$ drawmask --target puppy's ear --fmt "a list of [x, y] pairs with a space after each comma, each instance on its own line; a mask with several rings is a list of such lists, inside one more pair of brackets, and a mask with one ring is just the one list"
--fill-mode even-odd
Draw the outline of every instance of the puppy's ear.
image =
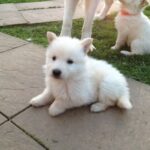
[[83, 39], [81, 42], [81, 46], [82, 45], [85, 53], [88, 53], [90, 50], [92, 45], [93, 39], [91, 38], [85, 38], [87, 39]]
[[56, 34], [52, 32], [47, 31], [49, 32], [47, 32], [47, 37], [49, 44], [54, 40], [57, 38]]

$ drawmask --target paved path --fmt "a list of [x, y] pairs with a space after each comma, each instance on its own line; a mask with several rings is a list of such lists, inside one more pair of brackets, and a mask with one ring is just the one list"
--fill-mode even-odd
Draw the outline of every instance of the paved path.
[[2, 33], [0, 33], [0, 107], [0, 150], [74, 150], [150, 150], [150, 86], [138, 82], [128, 78], [129, 85], [131, 89], [131, 98], [134, 108], [130, 111], [125, 111], [115, 108], [110, 109], [105, 112], [95, 114], [89, 112], [89, 107], [84, 107], [77, 109], [69, 110], [61, 116], [55, 118], [48, 116], [48, 106], [41, 108], [33, 108], [28, 105], [28, 101], [34, 96], [40, 93], [44, 86], [42, 69], [41, 67], [45, 60], [45, 49], [42, 47]]
[[[63, 10], [64, 4], [63, 0], [52, 0], [50, 1], [39, 2], [27, 3], [21, 3], [1, 4], [0, 7], [0, 26], [14, 25], [19, 24], [27, 24], [40, 23], [54, 21], [62, 20], [63, 16]], [[77, 12], [76, 10], [75, 18], [78, 18], [82, 16], [83, 12], [81, 8], [79, 6]]]
[[[0, 26], [14, 25], [21, 24], [31, 24], [47, 22], [54, 21], [59, 21], [63, 19], [64, 4], [63, 0], [52, 0], [50, 1], [39, 2], [27, 3], [20, 3], [12, 4], [14, 3], [8, 4], [1, 4], [0, 7]], [[79, 18], [83, 17], [83, 8], [82, 3], [79, 3], [74, 18]], [[120, 5], [116, 2], [113, 6], [110, 12], [118, 10], [119, 6]], [[102, 6], [103, 8], [103, 1], [102, 1], [99, 6], [99, 10]]]

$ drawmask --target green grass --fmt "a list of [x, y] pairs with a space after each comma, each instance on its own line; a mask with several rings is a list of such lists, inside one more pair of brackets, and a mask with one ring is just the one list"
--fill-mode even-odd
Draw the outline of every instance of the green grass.
[[0, 0], [0, 4], [9, 3], [17, 3], [30, 2], [34, 2], [45, 1], [47, 0]]
[[[101, 59], [107, 60], [108, 62], [113, 64], [115, 66], [123, 73], [128, 77], [130, 77], [137, 80], [145, 83], [150, 84], [150, 55], [136, 56], [129, 56], [131, 57], [122, 56], [119, 52], [115, 52], [110, 49], [111, 46], [114, 45], [116, 39], [117, 33], [114, 26], [114, 18], [113, 16], [109, 16], [108, 18], [103, 21], [97, 21], [94, 23], [93, 32], [94, 44], [96, 48], [97, 49], [90, 53], [90, 55], [96, 58]], [[47, 46], [46, 32], [48, 31], [52, 31], [59, 35], [61, 28], [61, 22], [53, 22], [51, 23], [40, 24], [32, 25], [28, 25], [4, 27], [1, 28], [0, 31], [26, 40], [26, 39], [31, 38], [34, 43], [36, 43], [40, 44], [44, 46]], [[83, 20], [79, 19], [81, 20], [75, 20], [73, 26], [73, 36], [80, 37], [81, 29], [83, 22]], [[145, 12], [149, 17], [150, 15], [150, 8], [147, 8]]]

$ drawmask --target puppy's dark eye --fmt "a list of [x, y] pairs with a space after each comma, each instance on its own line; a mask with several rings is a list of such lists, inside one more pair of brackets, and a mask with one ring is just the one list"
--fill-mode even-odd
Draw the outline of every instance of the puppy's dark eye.
[[74, 63], [73, 60], [69, 59], [67, 61], [68, 64], [73, 64]]
[[56, 56], [53, 56], [52, 59], [54, 62], [56, 60]]

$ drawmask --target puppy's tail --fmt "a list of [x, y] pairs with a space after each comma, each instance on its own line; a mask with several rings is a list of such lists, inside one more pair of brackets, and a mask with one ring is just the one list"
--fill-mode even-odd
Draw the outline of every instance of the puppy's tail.
[[119, 107], [125, 109], [132, 109], [133, 106], [132, 105], [130, 101], [128, 96], [123, 96], [118, 100], [117, 105]]

